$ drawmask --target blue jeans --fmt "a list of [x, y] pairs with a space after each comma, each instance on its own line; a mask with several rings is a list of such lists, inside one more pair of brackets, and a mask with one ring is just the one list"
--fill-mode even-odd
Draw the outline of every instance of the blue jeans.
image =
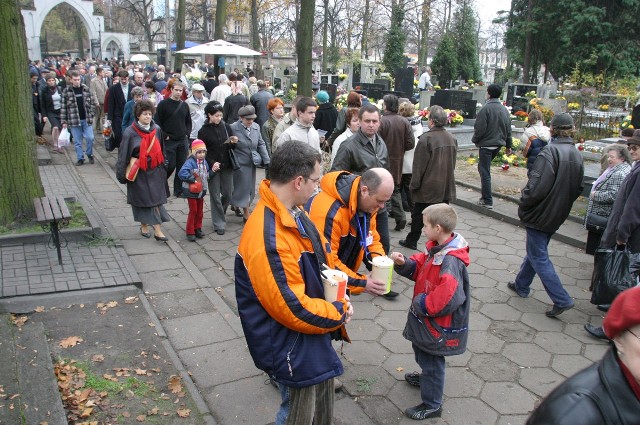
[[498, 155], [500, 149], [499, 147], [495, 149], [479, 148], [479, 154], [478, 171], [480, 176], [481, 184], [481, 199], [488, 205], [493, 205], [490, 168], [492, 160]]
[[420, 389], [422, 401], [429, 409], [438, 409], [442, 404], [445, 376], [445, 360], [444, 356], [431, 355], [423, 351], [415, 345], [412, 344], [415, 355], [415, 359], [421, 369], [421, 373], [419, 378], [420, 382]]
[[81, 120], [81, 126], [68, 127], [72, 135], [75, 149], [77, 157], [77, 160], [84, 160], [84, 154], [82, 144], [83, 136], [86, 140], [86, 153], [90, 158], [93, 154], [92, 150], [94, 141], [94, 135], [92, 126], [87, 124], [86, 120]]
[[553, 233], [548, 233], [526, 227], [526, 254], [515, 280], [516, 291], [520, 296], [525, 297], [529, 295], [530, 291], [530, 287], [535, 276], [537, 274], [542, 282], [545, 290], [553, 302], [556, 307], [563, 308], [574, 304], [572, 299], [563, 287], [561, 282], [548, 255], [548, 245]]

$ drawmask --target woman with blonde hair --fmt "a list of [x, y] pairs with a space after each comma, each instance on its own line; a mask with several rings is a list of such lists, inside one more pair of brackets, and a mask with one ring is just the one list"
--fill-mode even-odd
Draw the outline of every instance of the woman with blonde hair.
[[550, 129], [544, 125], [543, 116], [541, 112], [537, 109], [533, 109], [528, 116], [528, 124], [523, 134], [520, 138], [524, 147], [523, 150], [523, 154], [527, 159], [527, 171], [530, 172], [537, 157], [540, 152], [548, 143], [551, 137]]
[[227, 123], [231, 124], [239, 120], [238, 112], [242, 107], [250, 104], [248, 97], [244, 95], [243, 90], [242, 91], [244, 85], [241, 81], [237, 81], [237, 76], [234, 72], [229, 75], [231, 95], [226, 98], [223, 105], [223, 120]]

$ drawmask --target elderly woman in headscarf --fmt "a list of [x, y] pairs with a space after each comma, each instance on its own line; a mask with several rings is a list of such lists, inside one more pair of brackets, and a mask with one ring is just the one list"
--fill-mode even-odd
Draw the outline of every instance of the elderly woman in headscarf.
[[600, 361], [569, 378], [552, 392], [533, 413], [526, 425], [541, 425], [545, 424], [563, 425], [640, 424], [640, 287], [634, 287], [623, 292], [615, 299], [603, 322], [604, 331], [607, 337], [612, 340], [613, 344]]

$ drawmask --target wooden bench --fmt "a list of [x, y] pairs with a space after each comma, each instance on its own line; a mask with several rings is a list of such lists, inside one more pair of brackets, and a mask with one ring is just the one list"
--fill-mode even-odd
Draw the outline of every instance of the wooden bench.
[[63, 197], [58, 196], [54, 197], [50, 197], [34, 198], [33, 202], [36, 214], [36, 220], [42, 227], [44, 231], [51, 233], [50, 239], [56, 247], [59, 265], [62, 265], [61, 244], [59, 230], [60, 226], [65, 227], [69, 224], [69, 220], [71, 216], [70, 212]]

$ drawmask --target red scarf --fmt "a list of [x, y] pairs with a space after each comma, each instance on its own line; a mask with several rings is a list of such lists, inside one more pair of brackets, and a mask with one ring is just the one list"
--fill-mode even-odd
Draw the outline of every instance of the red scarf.
[[[164, 162], [164, 158], [160, 144], [156, 137], [156, 130], [155, 128], [151, 131], [147, 133], [139, 129], [134, 123], [133, 128], [141, 138], [139, 158], [140, 159], [139, 164], [140, 169], [147, 170], [147, 166], [148, 162], [147, 157], [151, 158], [150, 168], [152, 169], [160, 165]], [[149, 146], [154, 139], [156, 140], [149, 151]]]

